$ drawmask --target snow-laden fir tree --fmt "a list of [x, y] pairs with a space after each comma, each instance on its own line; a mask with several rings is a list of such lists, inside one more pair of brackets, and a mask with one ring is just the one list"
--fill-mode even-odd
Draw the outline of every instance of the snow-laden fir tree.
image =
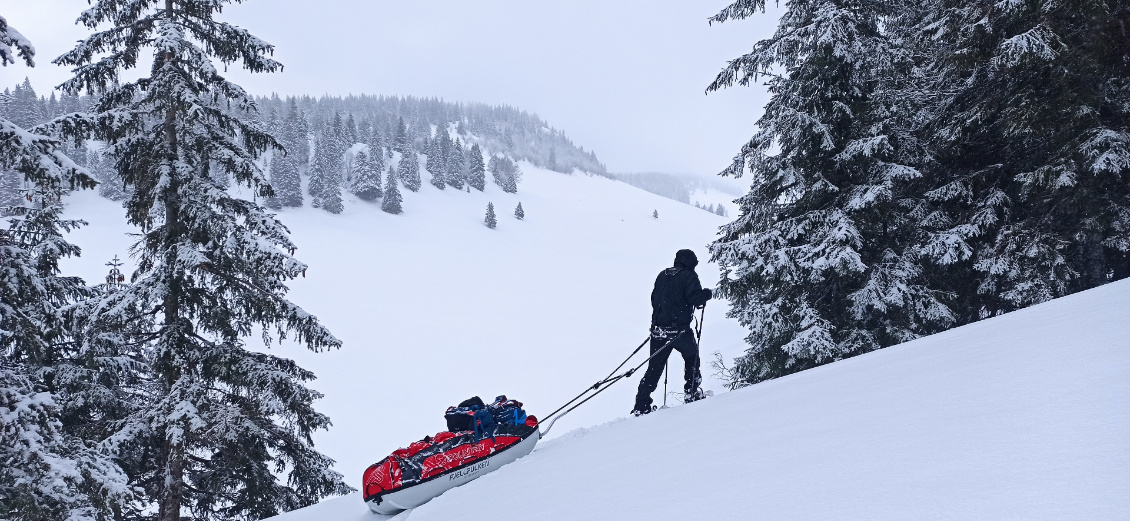
[[421, 184], [421, 180], [418, 156], [415, 150], [409, 145], [406, 152], [401, 157], [398, 166], [397, 174], [405, 188], [413, 192], [419, 191]]
[[[274, 72], [282, 66], [269, 57], [274, 48], [245, 30], [214, 18], [227, 0], [94, 0], [79, 21], [95, 32], [55, 62], [73, 68], [75, 76], [62, 86], [69, 94], [85, 90], [100, 97], [91, 116], [73, 118], [63, 127], [105, 142], [120, 172], [135, 189], [127, 204], [127, 220], [143, 234], [134, 249], [137, 265], [129, 285], [76, 312], [78, 348], [94, 351], [112, 346], [141, 354], [131, 368], [149, 373], [131, 393], [126, 414], [104, 428], [112, 429], [101, 446], [116, 453], [149, 501], [133, 513], [162, 521], [180, 520], [186, 513], [194, 519], [259, 519], [317, 502], [320, 498], [349, 490], [328, 459], [313, 448], [310, 435], [330, 422], [311, 406], [320, 395], [304, 385], [315, 376], [287, 359], [245, 348], [244, 339], [255, 333], [267, 341], [285, 336], [314, 350], [338, 347], [341, 343], [311, 315], [286, 299], [286, 283], [307, 269], [289, 253], [296, 249], [283, 225], [256, 202], [237, 198], [217, 185], [208, 170], [213, 163], [260, 198], [274, 195], [256, 159], [279, 143], [252, 123], [257, 105], [241, 88], [225, 79], [213, 59], [226, 66], [238, 62], [250, 72]], [[148, 50], [153, 64], [131, 82], [138, 55]]]
[[114, 169], [114, 161], [103, 154], [92, 150], [87, 150], [87, 167], [89, 172], [99, 183], [98, 189], [101, 196], [114, 201], [121, 201], [127, 198], [129, 193], [123, 183], [122, 178]]
[[[85, 223], [61, 218], [63, 194], [75, 188], [92, 188], [95, 182], [61, 151], [60, 141], [24, 129], [9, 120], [0, 117], [0, 171], [26, 179], [28, 204], [12, 209], [7, 228], [0, 231], [0, 427], [0, 518], [24, 521], [89, 521], [109, 518], [132, 498], [125, 473], [112, 459], [97, 447], [64, 430], [56, 377], [71, 356], [75, 339], [66, 323], [66, 307], [89, 294], [81, 279], [60, 275], [60, 259], [79, 255], [79, 249], [65, 240], [62, 234]], [[34, 46], [0, 16], [0, 67], [16, 62], [17, 57], [27, 65], [33, 66]]]
[[385, 151], [381, 143], [382, 139], [379, 133], [374, 132], [370, 134], [370, 138], [366, 148], [367, 158], [372, 164], [372, 167], [376, 170], [378, 174], [384, 171], [386, 167], [385, 158]]
[[300, 168], [308, 164], [310, 160], [309, 155], [309, 127], [305, 116], [299, 110], [295, 98], [291, 97], [288, 101], [287, 112], [282, 124], [282, 133], [279, 137], [287, 155], [292, 157], [296, 165]]
[[269, 165], [270, 181], [274, 194], [268, 201], [268, 205], [274, 209], [293, 207], [302, 207], [303, 199], [297, 154], [293, 154], [279, 150], [272, 152], [272, 158]]
[[307, 192], [311, 197], [311, 205], [318, 209], [321, 205], [322, 201], [322, 193], [324, 192], [328, 176], [333, 167], [329, 149], [324, 134], [320, 133], [315, 137], [314, 144], [314, 151], [308, 172], [309, 180], [307, 187]]
[[307, 189], [311, 197], [311, 205], [316, 208], [321, 208], [331, 213], [337, 214], [343, 211], [343, 203], [341, 194], [343, 165], [342, 158], [343, 150], [341, 133], [340, 116], [338, 116], [336, 125], [328, 126], [319, 136], [316, 142], [315, 151], [310, 170], [310, 180]]
[[79, 278], [59, 275], [59, 260], [64, 257], [77, 256], [80, 249], [64, 240], [63, 233], [81, 225], [81, 221], [60, 219], [63, 176], [75, 179], [73, 165], [47, 154], [43, 164], [62, 167], [61, 172], [44, 172], [55, 179], [38, 179], [31, 190], [33, 202], [10, 219], [10, 228], [0, 231], [0, 307], [0, 411], [6, 411], [0, 425], [0, 503], [0, 517], [13, 520], [48, 521], [110, 519], [115, 511], [134, 501], [126, 473], [103, 448], [79, 437], [81, 433], [66, 423], [65, 402], [90, 399], [83, 387], [68, 385], [71, 366], [82, 364], [85, 353], [72, 348], [76, 340], [67, 324], [67, 307], [91, 294]]
[[492, 229], [496, 228], [497, 224], [497, 217], [494, 208], [493, 203], [488, 202], [486, 213], [484, 218], [484, 222], [487, 227]]
[[387, 182], [384, 191], [381, 209], [386, 212], [394, 215], [402, 213], [402, 196], [397, 185], [397, 174], [390, 165], [387, 175]]
[[[899, 128], [883, 118], [891, 99], [880, 89], [904, 55], [882, 31], [888, 4], [863, 0], [819, 0], [788, 4], [775, 35], [754, 45], [753, 51], [730, 62], [709, 87], [707, 92], [765, 77], [772, 96], [753, 136], [723, 175], [741, 176], [748, 170], [754, 181], [750, 192], [739, 200], [741, 215], [722, 229], [710, 252], [724, 273], [718, 289], [733, 305], [730, 315], [750, 330], [748, 352], [736, 362], [737, 385], [773, 378], [915, 338], [950, 326], [955, 317], [922, 277], [921, 230], [906, 208], [909, 186], [922, 176], [916, 166], [924, 159], [912, 140], [900, 140]], [[746, 18], [765, 8], [763, 0], [738, 0], [711, 19], [712, 23]]]
[[18, 172], [8, 169], [0, 168], [0, 216], [5, 216], [10, 214], [17, 208], [23, 206], [24, 202], [23, 195], [20, 190], [22, 185], [21, 176]]
[[932, 3], [914, 29], [922, 33], [918, 54], [932, 58], [928, 66], [935, 95], [926, 135], [937, 155], [930, 171], [930, 225], [948, 240], [937, 246], [955, 250], [960, 262], [944, 273], [946, 290], [959, 294], [962, 322], [999, 314], [1130, 276], [1130, 91], [1128, 55], [1130, 12], [1126, 6], [1098, 0], [1054, 0], [984, 4], [943, 0]]
[[[354, 172], [349, 191], [364, 201], [375, 201], [383, 196], [383, 191], [381, 185], [381, 172], [365, 151], [361, 149], [354, 158]], [[378, 151], [378, 157], [384, 154]]]
[[394, 143], [393, 149], [402, 154], [406, 154], [409, 149], [411, 144], [408, 135], [406, 126], [402, 116], [397, 118], [397, 125], [395, 130]]
[[467, 181], [470, 186], [480, 191], [484, 191], [486, 180], [485, 174], [486, 168], [483, 158], [482, 151], [477, 144], [473, 144], [469, 152], [468, 165], [468, 177]]
[[519, 167], [509, 158], [502, 156], [492, 156], [487, 166], [492, 174], [494, 182], [502, 188], [504, 192], [511, 193], [516, 193], [518, 182], [520, 181], [522, 173]]
[[447, 151], [445, 179], [448, 185], [458, 190], [463, 190], [466, 178], [466, 164], [465, 153], [461, 141], [457, 137]]
[[514, 214], [517, 219], [522, 220], [524, 219], [525, 215], [524, 209], [523, 208], [521, 204], [521, 202], [519, 202], [516, 207], [515, 210]]
[[450, 141], [445, 127], [440, 126], [436, 131], [436, 134], [427, 153], [427, 157], [426, 168], [431, 175], [431, 184], [437, 188], [443, 189], [447, 186], [447, 182], [445, 178], [448, 170], [447, 162], [450, 146]]

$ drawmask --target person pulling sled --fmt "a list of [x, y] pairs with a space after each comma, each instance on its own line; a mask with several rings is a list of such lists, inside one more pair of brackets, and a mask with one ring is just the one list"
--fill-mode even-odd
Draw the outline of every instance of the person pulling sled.
[[[651, 357], [646, 370], [640, 381], [632, 414], [637, 415], [650, 413], [653, 409], [651, 395], [655, 390], [672, 349], [679, 351], [684, 361], [684, 388], [685, 402], [689, 403], [706, 397], [701, 388], [701, 378], [699, 347], [690, 326], [694, 309], [702, 306], [713, 297], [712, 290], [702, 288], [697, 274], [694, 270], [698, 263], [695, 253], [688, 249], [681, 249], [676, 254], [673, 267], [665, 269], [657, 276], [651, 298], [653, 309], [651, 324], [650, 349]], [[661, 349], [666, 352], [658, 353]]]

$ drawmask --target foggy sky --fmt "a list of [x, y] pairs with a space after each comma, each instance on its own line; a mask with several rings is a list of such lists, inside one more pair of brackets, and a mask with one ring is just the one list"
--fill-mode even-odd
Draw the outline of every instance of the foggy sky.
[[[229, 77], [254, 94], [370, 94], [434, 96], [449, 100], [511, 105], [537, 114], [587, 150], [594, 150], [611, 172], [661, 172], [711, 175], [724, 168], [751, 134], [767, 97], [763, 86], [737, 87], [706, 95], [705, 88], [727, 61], [749, 51], [757, 40], [771, 35], [779, 12], [771, 4], [768, 12], [749, 20], [709, 26], [706, 19], [730, 3], [726, 0], [572, 0], [568, 2], [412, 0], [256, 0], [226, 8], [220, 18], [245, 28], [276, 46], [275, 58], [285, 65], [284, 73], [257, 76], [229, 70]], [[21, 64], [0, 68], [0, 88], [13, 86], [28, 75], [41, 95], [68, 78], [68, 71], [49, 63], [89, 32], [73, 22], [87, 5], [86, 0], [0, 0], [0, 13], [37, 46], [36, 69]]]

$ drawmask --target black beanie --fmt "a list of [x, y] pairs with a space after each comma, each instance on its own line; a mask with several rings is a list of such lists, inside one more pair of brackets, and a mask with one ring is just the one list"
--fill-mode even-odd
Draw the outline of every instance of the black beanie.
[[678, 266], [681, 265], [690, 269], [694, 269], [698, 265], [698, 260], [694, 252], [689, 249], [682, 249], [677, 252], [675, 258], [674, 265]]

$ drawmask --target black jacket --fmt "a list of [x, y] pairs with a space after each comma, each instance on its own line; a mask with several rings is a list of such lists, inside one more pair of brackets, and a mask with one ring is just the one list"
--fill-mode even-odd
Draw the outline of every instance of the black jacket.
[[[697, 264], [697, 260], [689, 250], [682, 250], [676, 257], [675, 267], [664, 269], [657, 277], [651, 297], [653, 309], [652, 325], [667, 329], [685, 329], [689, 327], [694, 308], [703, 305], [711, 296], [711, 292], [702, 288], [698, 277], [693, 268]], [[690, 253], [689, 257], [683, 255], [683, 251]]]

